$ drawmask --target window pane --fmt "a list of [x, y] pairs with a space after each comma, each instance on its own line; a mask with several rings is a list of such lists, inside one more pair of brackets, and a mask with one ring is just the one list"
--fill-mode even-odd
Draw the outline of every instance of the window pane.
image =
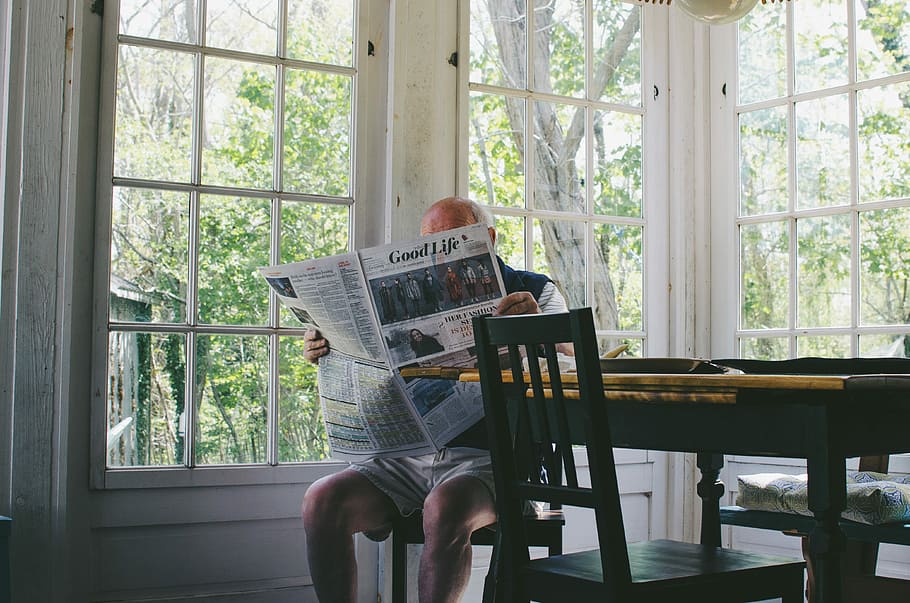
[[268, 189], [272, 189], [275, 67], [208, 57], [206, 61], [205, 108], [205, 144], [203, 154], [203, 182], [211, 184]]
[[276, 55], [277, 44], [279, 0], [223, 0], [216, 2], [208, 2], [206, 20], [206, 44], [209, 46], [259, 54]]
[[196, 0], [160, 0], [156, 2], [145, 0], [121, 0], [119, 10], [120, 32], [126, 35], [190, 43], [196, 43]]
[[900, 177], [908, 173], [908, 159], [910, 155], [910, 139], [907, 135], [907, 125], [910, 121], [910, 81], [892, 85], [857, 91], [858, 114], [859, 178], [860, 202], [866, 202], [905, 197], [910, 197], [910, 178]]
[[[115, 187], [113, 196], [111, 246], [111, 299], [110, 320], [182, 323], [186, 321], [188, 258], [188, 196], [183, 193]], [[133, 299], [140, 304], [123, 306], [115, 304], [116, 298]]]
[[841, 215], [801, 219], [797, 221], [798, 295], [798, 327], [849, 326], [851, 305], [850, 280], [850, 215]]
[[626, 350], [621, 353], [619, 357], [642, 357], [644, 345], [644, 341], [639, 338], [633, 338], [610, 336], [598, 336], [598, 348], [600, 356], [614, 349], [618, 346], [624, 344], [628, 346]]
[[196, 388], [197, 426], [196, 461], [197, 465], [260, 463], [266, 462], [267, 449], [268, 339], [263, 337], [220, 335], [199, 335], [197, 339], [196, 360]]
[[470, 81], [526, 90], [526, 65], [527, 47], [526, 2], [491, 2], [487, 0], [470, 0]]
[[861, 212], [859, 226], [860, 234], [861, 290], [861, 319], [864, 324], [878, 325], [899, 324], [910, 324], [910, 237], [910, 206], [877, 211]]
[[548, 275], [566, 298], [569, 308], [581, 307], [585, 305], [585, 228], [584, 223], [553, 220], [540, 220], [534, 219], [534, 229], [533, 270]]
[[740, 340], [740, 357], [748, 359], [769, 360], [782, 360], [790, 357], [788, 339], [783, 337], [745, 337]]
[[634, 330], [638, 331], [643, 329], [642, 311], [643, 291], [643, 251], [642, 246], [643, 230], [640, 226], [597, 224], [594, 227], [594, 245], [592, 251], [595, 259], [592, 264], [591, 282], [594, 299], [590, 301], [598, 320], [596, 328], [608, 330]]
[[497, 205], [513, 207], [524, 207], [524, 185], [525, 171], [523, 157], [525, 118], [525, 100], [516, 98], [485, 94], [471, 94], [470, 99], [469, 153], [468, 162], [470, 195], [475, 201], [489, 205]]
[[192, 55], [183, 53], [121, 45], [118, 66], [114, 155], [114, 176], [186, 182], [190, 181], [194, 68]]
[[742, 297], [741, 326], [745, 329], [774, 328], [786, 328], [788, 324], [789, 302], [789, 233], [787, 221], [779, 221], [765, 224], [743, 225], [740, 231], [741, 257], [740, 255]]
[[797, 134], [797, 200], [800, 208], [807, 208], [849, 204], [850, 184], [849, 106], [846, 94], [796, 104]]
[[800, 0], [793, 4], [795, 36], [796, 88], [798, 92], [820, 89], [847, 83], [848, 77], [847, 14], [845, 0]]
[[594, 61], [591, 97], [603, 101], [627, 104], [641, 106], [641, 6], [613, 0], [595, 0], [593, 9], [594, 23]]
[[751, 11], [738, 22], [739, 103], [744, 104], [786, 96], [787, 89], [786, 11], [773, 6], [767, 6]]
[[534, 59], [536, 64], [533, 70], [535, 77], [533, 84], [534, 90], [542, 92], [550, 92], [564, 96], [584, 97], [585, 91], [585, 62], [578, 57], [585, 57], [584, 38], [584, 3], [571, 0], [534, 1], [535, 52]]
[[788, 204], [787, 143], [788, 131], [787, 110], [785, 106], [781, 106], [747, 113], [740, 114], [740, 177], [741, 181], [740, 206], [740, 215], [754, 215], [786, 211]]
[[333, 74], [289, 69], [286, 73], [286, 86], [284, 136], [284, 189], [312, 194], [348, 196], [350, 192], [351, 172], [351, 147], [352, 81], [350, 77]]
[[280, 341], [279, 364], [279, 462], [297, 462], [322, 460], [327, 458], [329, 452], [316, 384], [316, 366], [304, 360], [304, 343], [302, 338], [293, 338], [281, 337]]
[[893, 357], [910, 358], [910, 333], [902, 334], [882, 334], [860, 335], [859, 342], [860, 356], [869, 357]]
[[268, 319], [268, 290], [256, 268], [269, 265], [270, 200], [264, 199], [245, 199], [207, 195], [200, 198], [199, 251], [199, 322], [209, 324], [252, 325], [265, 325]]
[[896, 74], [910, 70], [910, 5], [904, 0], [878, 0], [874, 3], [863, 0], [856, 0], [857, 38], [857, 68], [859, 81]]
[[846, 358], [850, 357], [850, 335], [844, 335], [842, 336], [801, 336], [797, 337], [797, 356], [805, 356], [835, 358]]
[[[334, 255], [348, 251], [349, 232], [350, 228], [349, 210], [347, 206], [288, 201], [283, 201], [281, 208], [280, 262], [285, 263], [305, 260], [310, 258]], [[280, 304], [281, 326], [300, 327], [301, 323], [284, 304]]]
[[544, 102], [534, 102], [535, 183], [534, 204], [535, 209], [581, 212], [586, 211], [583, 187], [585, 175], [585, 158], [584, 129], [585, 111], [584, 107]]
[[593, 131], [594, 141], [593, 192], [595, 213], [599, 214], [630, 217], [641, 217], [642, 211], [642, 116], [613, 112], [595, 111]]
[[495, 249], [496, 254], [508, 265], [516, 269], [525, 269], [525, 237], [524, 218], [498, 215], [495, 218], [495, 225], [497, 233]]
[[287, 57], [344, 66], [353, 66], [354, 38], [354, 6], [352, 0], [288, 0]]
[[[185, 337], [181, 334], [169, 334], [111, 331], [108, 342], [107, 465], [113, 467], [183, 464], [184, 432]], [[118, 306], [141, 306], [143, 302], [123, 296], [114, 302]], [[142, 312], [134, 309], [130, 313]]]

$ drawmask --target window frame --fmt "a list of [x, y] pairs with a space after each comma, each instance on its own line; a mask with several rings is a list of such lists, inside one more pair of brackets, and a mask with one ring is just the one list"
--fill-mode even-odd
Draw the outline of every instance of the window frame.
[[[488, 206], [494, 217], [505, 216], [524, 219], [524, 264], [533, 271], [534, 237], [533, 221], [538, 218], [585, 224], [585, 276], [586, 304], [590, 298], [590, 281], [591, 251], [596, 225], [627, 224], [642, 227], [642, 323], [639, 331], [597, 330], [597, 336], [641, 339], [643, 356], [668, 355], [670, 330], [667, 286], [670, 268], [669, 205], [669, 170], [668, 151], [670, 147], [668, 90], [669, 68], [669, 12], [664, 6], [658, 7], [627, 0], [617, 0], [638, 7], [641, 11], [642, 76], [641, 105], [634, 113], [642, 116], [642, 211], [640, 219], [594, 214], [592, 187], [585, 187], [585, 214], [535, 209], [530, 201], [533, 197], [534, 178], [525, 177], [525, 207]], [[501, 93], [506, 88], [470, 82], [470, 0], [458, 0], [458, 52], [459, 61], [456, 89], [457, 141], [455, 182], [458, 195], [469, 196], [469, 107], [471, 92]], [[569, 99], [525, 90], [516, 95], [525, 99], [529, 108], [526, 113], [526, 128], [532, 128], [531, 101], [567, 100], [573, 105], [586, 107], [588, 111], [608, 108], [612, 103], [581, 98]], [[585, 32], [586, 57], [593, 57], [591, 0], [586, 0]], [[594, 166], [591, 120], [587, 118], [585, 141], [586, 166]], [[591, 64], [585, 63], [585, 81], [591, 81]], [[533, 36], [528, 36], [528, 52], [533, 52]], [[524, 156], [534, 158], [526, 149]], [[525, 136], [527, 150], [530, 136]]]
[[[737, 252], [711, 254], [711, 350], [716, 357], [735, 357], [740, 355], [741, 339], [766, 333], [770, 336], [786, 338], [788, 357], [798, 356], [798, 338], [813, 335], [844, 335], [850, 337], [850, 356], [859, 356], [859, 336], [907, 331], [910, 325], [862, 325], [860, 292], [861, 264], [859, 245], [859, 218], [862, 213], [889, 208], [910, 207], [910, 199], [895, 199], [861, 202], [859, 198], [857, 93], [863, 90], [900, 82], [910, 82], [910, 72], [857, 82], [856, 61], [856, 10], [854, 0], [844, 0], [846, 5], [848, 56], [848, 83], [822, 89], [798, 93], [795, 89], [793, 6], [788, 4], [778, 10], [787, 10], [786, 28], [788, 76], [786, 96], [738, 105], [738, 46], [736, 25], [712, 28], [710, 34], [712, 53], [710, 101], [715, 108], [711, 116], [711, 188], [712, 192], [711, 225], [711, 248]], [[850, 163], [849, 200], [848, 204], [805, 208], [796, 207], [796, 134], [794, 130], [796, 103], [848, 94]], [[797, 220], [805, 218], [849, 215], [850, 227], [850, 324], [846, 326], [799, 326], [798, 321], [798, 293]], [[786, 106], [788, 123], [787, 155], [788, 169], [787, 211], [749, 216], [739, 216], [740, 182], [739, 157], [739, 113], [765, 108]], [[786, 221], [789, 238], [788, 261], [788, 323], [786, 328], [762, 329], [744, 329], [740, 323], [742, 297], [740, 225]], [[770, 5], [755, 10], [777, 10]]]
[[[277, 336], [302, 335], [304, 329], [278, 325], [279, 304], [273, 291], [269, 293], [269, 324], [255, 327], [201, 325], [189, 314], [185, 325], [117, 324], [117, 330], [166, 333], [170, 332], [269, 335], [268, 456], [266, 463], [192, 466], [192, 442], [196, 436], [188, 437], [183, 466], [149, 466], [107, 467], [107, 390], [109, 326], [110, 249], [113, 188], [118, 185], [131, 185], [135, 179], [113, 177], [117, 66], [120, 45], [119, 2], [105, 6], [101, 37], [100, 89], [94, 251], [91, 430], [90, 445], [90, 483], [96, 489], [184, 487], [308, 482], [336, 471], [345, 464], [334, 460], [278, 463], [277, 454], [278, 397]], [[388, 196], [388, 164], [370, 165], [388, 147], [384, 133], [389, 95], [389, 50], [383, 46], [367, 49], [370, 38], [379, 39], [389, 29], [389, 3], [354, 0], [354, 51], [351, 67], [336, 70], [352, 76], [351, 175], [349, 195], [340, 202], [349, 208], [348, 249], [385, 242], [379, 239], [385, 228], [367, 230], [368, 225], [384, 224], [386, 213], [383, 203], [370, 201], [370, 193], [380, 190]], [[209, 192], [234, 194], [272, 200], [273, 208], [286, 199], [340, 203], [317, 195], [194, 184], [161, 185], [142, 187], [178, 191], [199, 196]], [[283, 86], [276, 86], [274, 120], [281, 120]], [[277, 57], [268, 58], [271, 65], [298, 65], [306, 61]], [[219, 50], [206, 56], [242, 58], [243, 52]], [[270, 242], [270, 262], [278, 263], [278, 247], [275, 241]], [[188, 343], [184, 352], [188, 367], [193, 360], [194, 350]], [[198, 0], [197, 16], [206, 11], [206, 0]], [[275, 239], [276, 218], [273, 213], [270, 238]], [[280, 16], [286, 15], [286, 0], [280, 0]], [[142, 44], [167, 49], [169, 42]], [[200, 172], [199, 160], [192, 168], [196, 181]], [[276, 149], [284, 133], [276, 128]], [[192, 419], [188, 419], [186, 433], [193, 433]], [[183, 395], [192, 409], [191, 391]], [[194, 124], [195, 141], [202, 124]], [[197, 245], [190, 233], [190, 245]], [[279, 41], [286, 35], [279, 31]], [[191, 280], [196, 271], [191, 267]]]

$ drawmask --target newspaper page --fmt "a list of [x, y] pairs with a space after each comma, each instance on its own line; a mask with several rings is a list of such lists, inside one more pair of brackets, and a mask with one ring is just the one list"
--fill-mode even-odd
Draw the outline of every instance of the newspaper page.
[[381, 246], [360, 251], [360, 258], [373, 299], [389, 361], [434, 445], [440, 447], [480, 419], [484, 413], [479, 384], [469, 384], [446, 380], [422, 378], [401, 379], [398, 369], [411, 366], [441, 365], [446, 366], [476, 366], [472, 321], [473, 316], [492, 313], [504, 294], [504, 286], [487, 228], [480, 224], [430, 235], [417, 240]]
[[479, 384], [424, 378], [402, 379], [399, 369], [412, 366], [476, 366], [471, 317], [493, 312], [505, 291], [486, 226], [474, 225], [406, 242], [390, 244], [353, 253], [260, 269], [281, 300], [305, 324], [319, 329], [329, 341], [333, 352], [320, 359], [318, 385], [332, 456], [346, 461], [378, 456], [414, 455], [436, 450], [484, 416]]

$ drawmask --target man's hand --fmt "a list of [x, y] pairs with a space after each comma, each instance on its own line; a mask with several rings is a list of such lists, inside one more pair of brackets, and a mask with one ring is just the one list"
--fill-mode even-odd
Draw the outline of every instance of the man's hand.
[[304, 356], [306, 360], [314, 364], [318, 362], [318, 358], [329, 353], [330, 349], [328, 342], [318, 330], [312, 329], [306, 332], [304, 336], [305, 346]]
[[503, 298], [494, 312], [494, 316], [529, 314], [536, 314], [541, 312], [539, 305], [530, 292], [524, 291], [520, 291], [509, 294]]

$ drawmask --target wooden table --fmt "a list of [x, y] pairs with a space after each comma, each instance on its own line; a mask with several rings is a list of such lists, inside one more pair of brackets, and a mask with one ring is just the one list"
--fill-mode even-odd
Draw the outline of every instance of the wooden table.
[[[718, 478], [725, 454], [807, 458], [808, 504], [817, 522], [809, 538], [810, 550], [816, 569], [816, 600], [820, 603], [838, 603], [842, 600], [839, 567], [845, 540], [837, 522], [846, 505], [846, 459], [854, 456], [910, 452], [910, 375], [873, 375], [851, 376], [815, 375], [699, 374], [604, 374], [604, 391], [611, 410], [610, 418], [613, 443], [616, 447], [671, 451], [694, 452], [702, 475], [696, 490], [702, 501], [701, 543], [717, 546], [721, 544], [719, 502], [725, 488]], [[476, 370], [436, 367], [418, 370], [423, 376], [475, 381], [480, 380]], [[573, 376], [569, 373], [563, 377], [571, 384]]]

